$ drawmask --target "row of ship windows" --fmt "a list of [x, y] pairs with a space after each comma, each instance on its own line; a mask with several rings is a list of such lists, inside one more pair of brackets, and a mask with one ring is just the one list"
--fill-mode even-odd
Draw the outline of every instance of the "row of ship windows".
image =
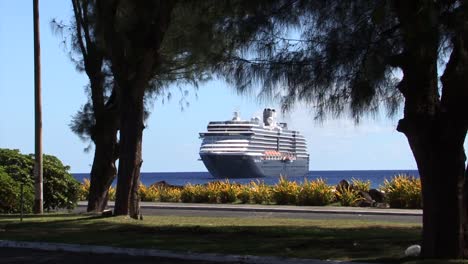
[[[200, 149], [200, 152], [230, 152], [241, 153], [239, 152], [259, 153], [263, 155], [265, 152], [266, 151], [277, 151], [275, 150], [264, 150], [246, 149], [238, 149], [240, 150], [232, 149]], [[304, 150], [300, 151], [298, 151], [280, 150], [278, 151], [281, 152], [288, 152], [293, 153], [297, 155], [305, 155], [309, 154]]]
[[[277, 129], [277, 127], [265, 126], [260, 125], [253, 123], [248, 124], [242, 123], [235, 123], [233, 124], [208, 124], [207, 129], [231, 129], [235, 128], [246, 129], [267, 130]], [[284, 131], [295, 133], [299, 133], [299, 131], [284, 129], [281, 130]]]
[[205, 137], [202, 142], [211, 142], [230, 143], [240, 143], [255, 142], [274, 143], [278, 142], [294, 144], [295, 143], [301, 143], [305, 144], [305, 140], [298, 140], [270, 139], [259, 138], [241, 139], [217, 139]]
[[226, 125], [235, 124], [252, 124], [252, 122], [250, 121], [210, 121], [208, 125], [209, 126], [216, 124], [222, 124]]
[[231, 146], [237, 146], [235, 145], [242, 146], [254, 145], [263, 146], [276, 146], [280, 145], [281, 146], [302, 147], [306, 147], [306, 144], [302, 142], [286, 142], [282, 141], [278, 142], [262, 142], [258, 141], [242, 142], [232, 142], [214, 141], [206, 140], [204, 141], [203, 141], [202, 145], [210, 145]]
[[221, 133], [213, 133], [210, 132], [206, 133], [201, 133], [203, 138], [212, 138], [233, 139], [237, 139], [258, 138], [275, 139], [279, 138], [287, 140], [305, 140], [305, 138], [301, 136], [295, 137], [284, 135], [267, 135], [256, 133], [244, 133], [246, 134], [240, 133], [227, 133], [229, 134]]
[[[280, 140], [282, 141], [299, 142], [305, 142], [305, 139], [301, 138], [289, 138], [279, 137]], [[278, 140], [278, 137], [262, 137], [254, 136], [253, 139], [256, 140], [272, 141], [276, 141]]]
[[213, 131], [221, 131], [226, 132], [233, 131], [252, 132], [256, 132], [270, 134], [280, 134], [278, 133], [284, 134], [297, 135], [301, 134], [297, 131], [285, 130], [268, 130], [260, 128], [252, 127], [241, 127], [237, 126], [223, 127], [211, 127], [209, 126], [207, 130], [210, 132]]
[[240, 138], [238, 139], [254, 137], [258, 137], [263, 138], [261, 137], [270, 138], [275, 138], [279, 137], [291, 139], [303, 139], [305, 138], [301, 135], [291, 136], [282, 134], [278, 135], [277, 133], [269, 134], [251, 132], [239, 131], [231, 131], [227, 133], [210, 131], [211, 132], [204, 132], [199, 134], [201, 134], [205, 137], [211, 137], [222, 138], [235, 139]]
[[[253, 145], [245, 146], [218, 146], [208, 145], [204, 145], [199, 148], [201, 149], [214, 149], [212, 150], [221, 149], [232, 149], [241, 150], [248, 149], [261, 151], [268, 150], [278, 150], [277, 146], [251, 146]], [[299, 147], [281, 146], [280, 145], [279, 150], [284, 151], [291, 151], [293, 152], [298, 151], [307, 151], [307, 149], [305, 146]]]
[[[274, 137], [270, 136], [263, 137], [255, 136], [251, 137], [245, 136], [246, 137], [220, 136], [206, 136], [205, 135], [204, 140], [217, 141], [232, 140], [233, 142], [242, 140], [246, 140], [251, 141], [249, 140], [268, 141], [272, 141], [276, 142], [278, 139], [278, 137]], [[303, 138], [288, 138], [280, 137], [280, 141], [299, 142], [301, 142], [305, 143], [305, 139]]]
[[306, 149], [298, 149], [292, 150], [294, 149], [280, 148], [279, 150], [275, 148], [208, 148], [203, 147], [199, 149], [201, 150], [199, 151], [204, 151], [208, 152], [213, 151], [223, 151], [242, 152], [246, 151], [255, 152], [260, 152], [262, 153], [266, 151], [272, 151], [287, 152], [298, 153], [302, 153], [306, 154], [307, 153]]
[[[303, 152], [299, 153], [295, 153], [296, 158], [309, 158], [309, 155], [306, 153]], [[265, 154], [258, 152], [256, 152], [244, 151], [243, 154], [253, 154], [257, 156], [262, 156]], [[239, 152], [240, 151], [226, 150], [224, 151], [216, 151], [219, 153], [229, 153], [238, 154]], [[201, 153], [210, 153], [210, 151], [201, 151]]]
[[270, 145], [264, 144], [212, 144], [206, 143], [208, 144], [202, 144], [202, 147], [209, 147], [214, 148], [219, 147], [236, 148], [244, 147], [261, 148], [274, 148], [281, 147], [279, 148], [299, 149], [306, 149], [306, 145], [296, 145], [282, 144], [276, 145], [278, 144], [268, 144]]
[[285, 131], [279, 132], [281, 131], [276, 131], [256, 130], [244, 130], [234, 129], [230, 130], [222, 129], [209, 129], [207, 134], [220, 132], [218, 133], [232, 133], [230, 134], [239, 133], [255, 133], [256, 135], [271, 136], [278, 137], [276, 136], [285, 137], [290, 137], [294, 138], [299, 137], [303, 137], [297, 133], [283, 132]]

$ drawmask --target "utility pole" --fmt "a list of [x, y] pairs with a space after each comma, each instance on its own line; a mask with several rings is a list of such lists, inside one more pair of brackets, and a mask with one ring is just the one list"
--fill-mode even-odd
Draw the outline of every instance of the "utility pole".
[[34, 40], [34, 78], [35, 100], [35, 163], [34, 167], [35, 189], [34, 212], [36, 214], [43, 214], [43, 177], [42, 144], [42, 111], [41, 88], [41, 74], [40, 51], [40, 42], [39, 19], [39, 0], [33, 0]]

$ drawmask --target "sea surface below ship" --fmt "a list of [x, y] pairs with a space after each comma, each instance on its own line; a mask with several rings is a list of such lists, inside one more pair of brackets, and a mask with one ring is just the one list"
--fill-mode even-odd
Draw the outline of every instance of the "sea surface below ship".
[[212, 176], [216, 178], [245, 178], [276, 177], [281, 175], [287, 177], [305, 176], [309, 170], [309, 158], [305, 139], [302, 134], [298, 131], [288, 129], [287, 124], [277, 122], [275, 109], [266, 108], [263, 112], [263, 120], [255, 116], [249, 120], [241, 120], [237, 111], [231, 121], [215, 121], [209, 122], [206, 132], [201, 132], [200, 137], [202, 141], [199, 154], [202, 161]]

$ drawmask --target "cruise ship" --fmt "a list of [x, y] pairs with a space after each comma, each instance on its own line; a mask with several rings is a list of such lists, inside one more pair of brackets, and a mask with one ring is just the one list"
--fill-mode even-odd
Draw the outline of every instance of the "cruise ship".
[[276, 176], [305, 176], [309, 170], [309, 157], [307, 150], [305, 138], [297, 131], [289, 130], [286, 123], [276, 123], [276, 113], [274, 109], [266, 108], [263, 112], [263, 119], [255, 117], [250, 120], [241, 120], [237, 111], [231, 121], [217, 121], [209, 122], [206, 132], [199, 133], [202, 140], [199, 154], [206, 167], [213, 177], [220, 178], [246, 178]]

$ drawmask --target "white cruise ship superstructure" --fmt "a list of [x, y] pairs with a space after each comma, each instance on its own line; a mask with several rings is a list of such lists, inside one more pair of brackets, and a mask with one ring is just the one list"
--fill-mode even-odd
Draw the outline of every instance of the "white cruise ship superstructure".
[[253, 118], [249, 121], [241, 120], [237, 112], [235, 113], [234, 118], [228, 121], [220, 121], [208, 122], [207, 131], [199, 134], [203, 140], [200, 149], [200, 157], [213, 177], [222, 178], [258, 177], [273, 176], [305, 176], [309, 170], [309, 156], [307, 152], [306, 142], [303, 136], [297, 131], [289, 130], [286, 123], [276, 123], [276, 110], [267, 108], [263, 112], [263, 121], [258, 118]]

